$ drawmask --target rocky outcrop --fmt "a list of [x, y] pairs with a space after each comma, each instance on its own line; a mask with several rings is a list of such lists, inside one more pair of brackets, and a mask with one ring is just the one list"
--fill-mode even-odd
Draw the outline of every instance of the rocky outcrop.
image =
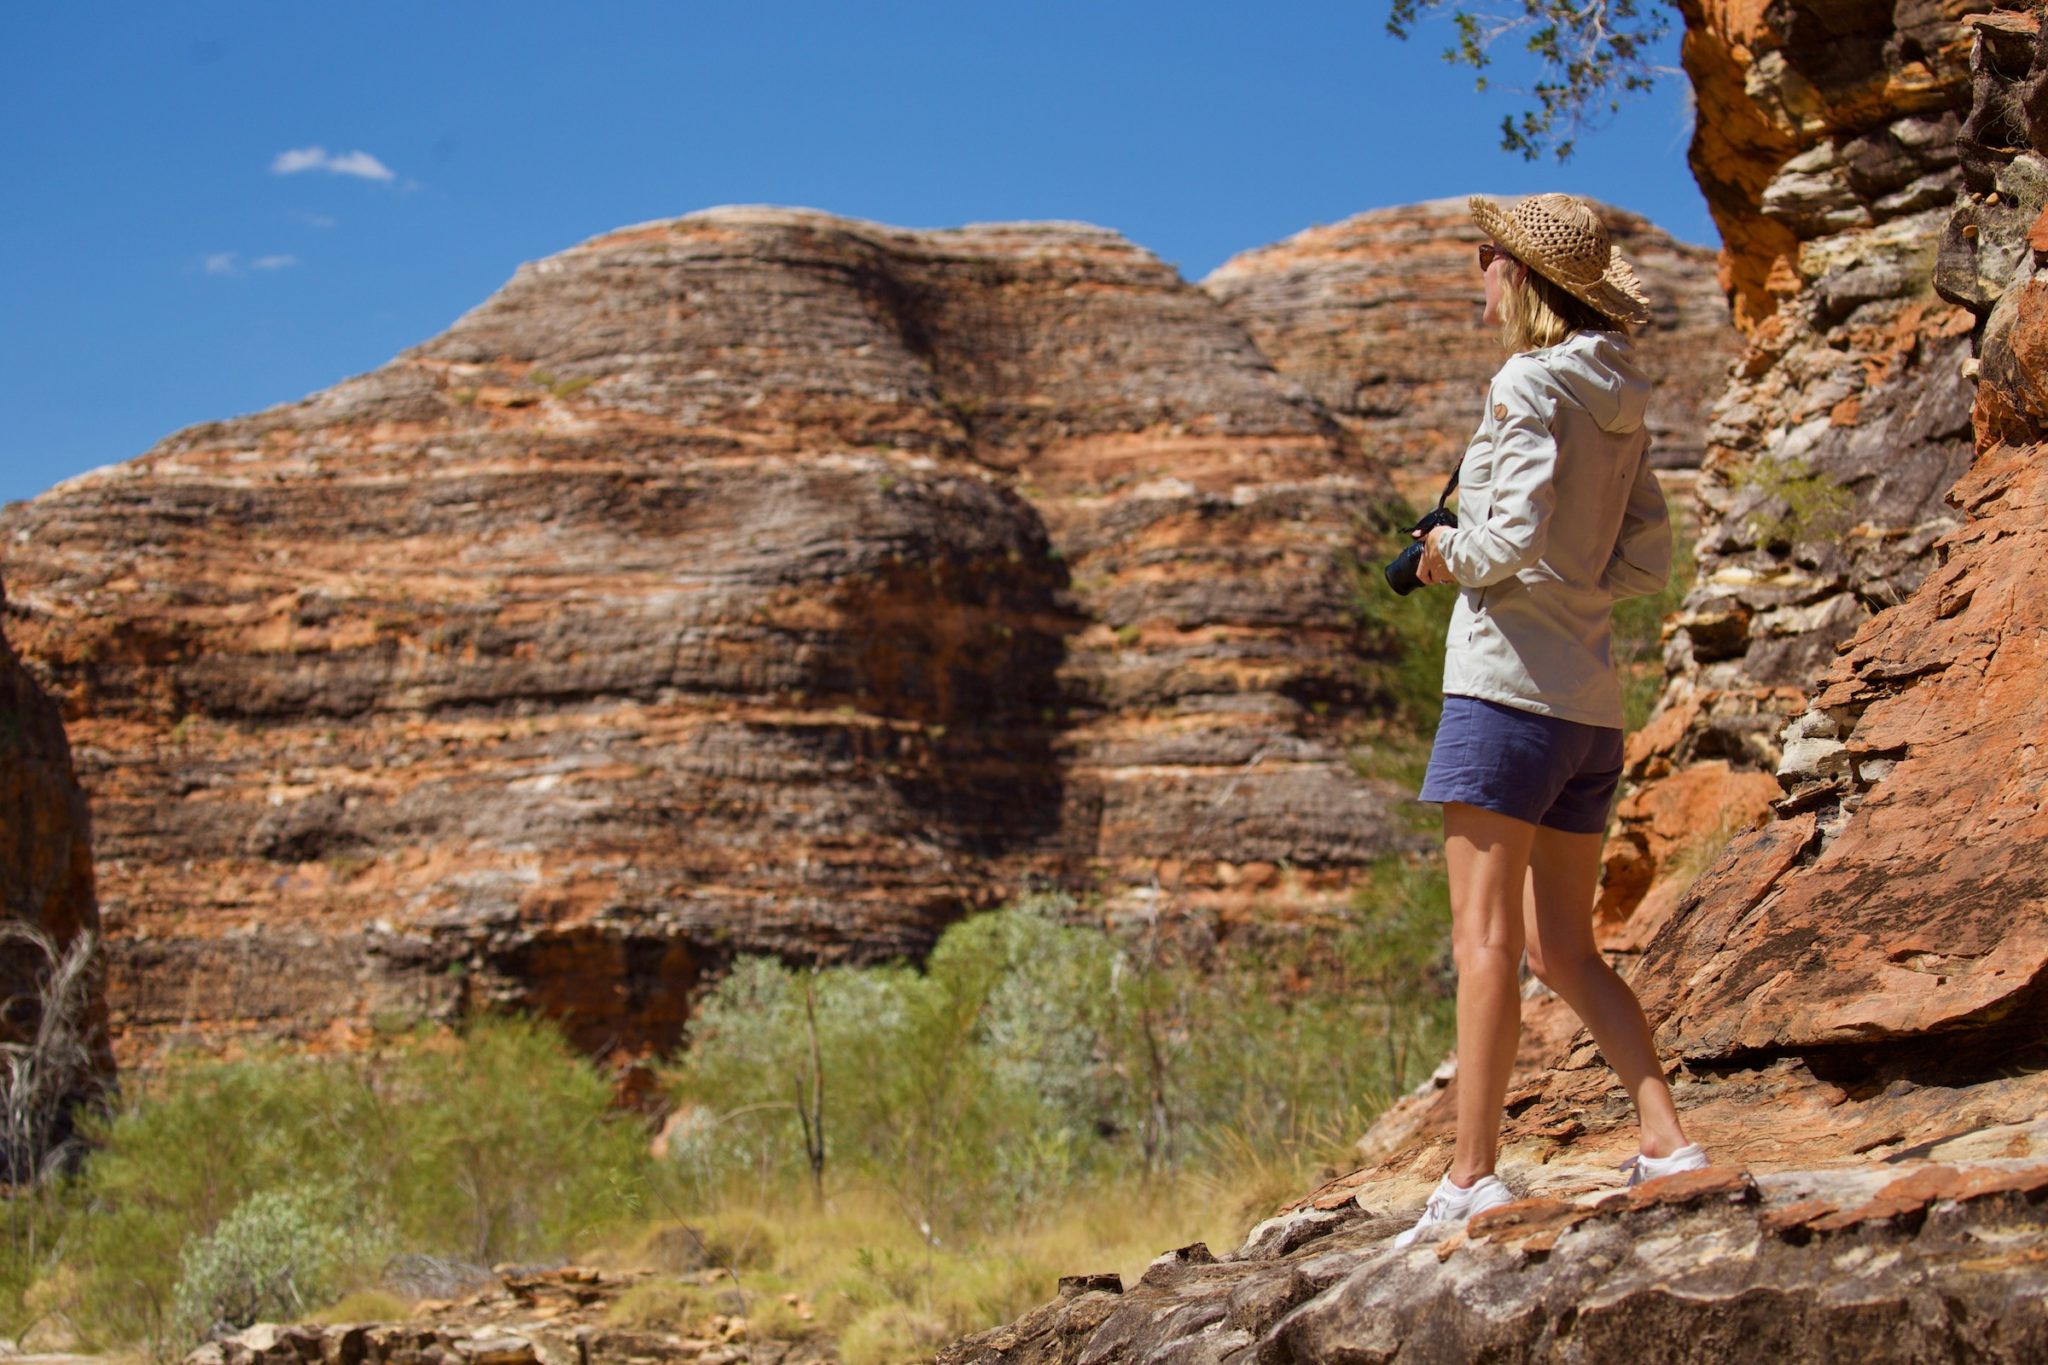
[[[1932, 284], [1939, 245], [1958, 195], [1978, 189], [1956, 148], [1971, 96], [1969, 14], [1989, 8], [1988, 0], [1898, 0], [1896, 4], [1846, 5], [1797, 0], [1768, 6], [1688, 3], [1684, 59], [1700, 108], [1690, 160], [1724, 237], [1723, 274], [1747, 348], [1714, 411], [1700, 486], [1699, 580], [1667, 633], [1667, 685], [1659, 714], [1629, 745], [1629, 792], [1608, 854], [1602, 912], [1620, 948], [1639, 946], [1729, 834], [1762, 818], [1780, 793], [1772, 777], [1786, 756], [1779, 732], [1802, 707], [1805, 686], [1870, 616], [1905, 599], [1936, 563], [1935, 544], [1956, 522], [1943, 498], [1971, 457], [1971, 313], [1935, 295]], [[1617, 929], [1641, 905], [1650, 928]]]
[[[4, 632], [0, 632], [0, 899], [4, 899], [4, 932], [0, 943], [0, 1042], [34, 1044], [38, 1034], [67, 1041], [32, 1058], [11, 1089], [19, 1107], [7, 1134], [38, 1145], [62, 1136], [69, 1104], [88, 1095], [113, 1069], [97, 965], [90, 966], [75, 990], [49, 990], [56, 965], [85, 936], [97, 937], [99, 929], [88, 807], [57, 706], [22, 665]], [[0, 1162], [11, 1173], [21, 1161], [33, 1169], [45, 1154], [0, 1144]], [[79, 1012], [62, 1030], [47, 1027], [42, 1013], [45, 1001]], [[7, 618], [9, 602], [0, 588], [0, 621]], [[77, 1038], [86, 1055], [73, 1058], [72, 1038]]]
[[1048, 1365], [1052, 1362], [1240, 1363], [1432, 1361], [1687, 1362], [1831, 1358], [1827, 1345], [1853, 1341], [1856, 1359], [1883, 1363], [1949, 1359], [2025, 1362], [2048, 1350], [2047, 1164], [2011, 1162], [1968, 1167], [1921, 1165], [1905, 1173], [1753, 1176], [1728, 1168], [1666, 1178], [1627, 1192], [1576, 1200], [1538, 1198], [1492, 1210], [1442, 1239], [1396, 1250], [1389, 1239], [1407, 1220], [1345, 1194], [1260, 1226], [1243, 1247], [1218, 1258], [1199, 1245], [1164, 1255], [1128, 1290], [1113, 1276], [1073, 1277], [1064, 1296], [1015, 1322], [942, 1351], [941, 1365]]
[[[660, 1276], [644, 1270], [606, 1271], [577, 1266], [543, 1269], [509, 1266], [481, 1272], [481, 1285], [455, 1297], [419, 1300], [407, 1322], [258, 1324], [198, 1346], [184, 1357], [184, 1365], [407, 1365], [433, 1361], [470, 1365], [588, 1365], [592, 1362], [633, 1361], [653, 1365], [818, 1365], [837, 1358], [824, 1340], [779, 1339], [763, 1329], [759, 1295], [744, 1292], [722, 1271]], [[650, 1314], [645, 1297], [636, 1310], [629, 1301], [636, 1288], [646, 1296], [668, 1290], [678, 1306], [672, 1314]], [[723, 1304], [722, 1311], [684, 1311], [690, 1290]], [[807, 1303], [781, 1314], [783, 1322], [811, 1316]]]
[[[1352, 613], [1354, 547], [1386, 518], [1395, 492], [1362, 427], [1290, 378], [1306, 327], [1272, 335], [1287, 361], [1278, 372], [1246, 328], [1285, 323], [1272, 282], [1225, 304], [1115, 234], [1079, 225], [1022, 224], [915, 233], [798, 210], [738, 208], [625, 228], [529, 266], [442, 336], [306, 401], [177, 433], [138, 459], [81, 477], [0, 515], [22, 652], [64, 707], [95, 808], [114, 1024], [130, 1056], [180, 1036], [217, 1044], [244, 1033], [343, 1046], [363, 1028], [494, 1004], [542, 1010], [591, 1050], [663, 1048], [678, 1039], [696, 982], [739, 951], [854, 962], [917, 954], [962, 910], [1049, 885], [1081, 894], [1111, 921], [1162, 914], [1227, 933], [1251, 908], [1311, 915], [1343, 900], [1364, 867], [1409, 836], [1387, 811], [1408, 794], [1352, 770], [1345, 737], [1379, 710], [1374, 649]], [[1437, 244], [1467, 302], [1434, 329], [1475, 338], [1442, 377], [1475, 393], [1495, 360], [1470, 308], [1469, 225]], [[1692, 286], [1668, 311], [1699, 345], [1714, 309], [1689, 250], [1618, 214], [1646, 256]], [[1353, 287], [1349, 257], [1289, 274], [1318, 327], [1379, 327], [1408, 313], [1329, 313], [1327, 299]], [[1435, 219], [1400, 226], [1406, 252]]]
[[440, 338], [302, 403], [178, 433], [135, 461], [78, 478], [1, 515], [22, 651], [64, 706], [95, 807], [114, 1019], [129, 1054], [186, 1034], [217, 1043], [241, 1033], [340, 1043], [375, 1021], [451, 1016], [484, 1001], [543, 1010], [594, 1051], [673, 1044], [696, 980], [738, 951], [864, 961], [920, 952], [963, 909], [1048, 884], [1096, 896], [1106, 915], [1233, 916], [1256, 899], [1285, 913], [1324, 907], [1402, 836], [1385, 812], [1403, 794], [1351, 770], [1342, 736], [1378, 705], [1351, 606], [1351, 549], [1391, 499], [1385, 475], [1320, 404], [1280, 374], [1214, 300], [1114, 233], [1056, 223], [911, 233], [804, 211], [728, 208], [614, 232], [529, 267]]
[[[1480, 326], [1474, 246], [1481, 240], [1462, 198], [1366, 212], [1236, 256], [1208, 276], [1201, 285], [1238, 319], [1281, 373], [1299, 382], [1347, 427], [1362, 448], [1433, 494], [1471, 435], [1480, 395], [1476, 383], [1497, 368], [1501, 356], [1493, 330]], [[1698, 467], [1710, 408], [1739, 349], [1709, 250], [1680, 243], [1638, 216], [1603, 206], [1602, 217], [1614, 242], [1641, 274], [1653, 302], [1653, 318], [1638, 334], [1638, 356], [1656, 384], [1648, 416], [1654, 461], [1661, 469]]]

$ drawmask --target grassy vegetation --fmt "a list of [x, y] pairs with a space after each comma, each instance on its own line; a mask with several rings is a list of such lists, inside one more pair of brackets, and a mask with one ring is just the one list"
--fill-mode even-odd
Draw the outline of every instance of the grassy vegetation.
[[[1437, 1056], [1448, 1040], [1447, 897], [1431, 865], [1388, 859], [1337, 922], [1205, 965], [1072, 923], [1072, 904], [1043, 897], [954, 925], [924, 968], [795, 970], [767, 960], [744, 960], [705, 1001], [673, 1082], [684, 1111], [669, 1140], [679, 1207], [705, 1211], [686, 1238], [669, 1231], [621, 1255], [648, 1265], [665, 1238], [674, 1271], [731, 1263], [752, 1316], [767, 1311], [787, 1329], [829, 1334], [847, 1362], [919, 1359], [945, 1340], [1006, 1320], [1047, 1299], [1058, 1275], [1099, 1268], [1133, 1275], [1162, 1250], [1196, 1240], [1232, 1246], [1250, 1225], [1337, 1165], [1368, 1120]], [[704, 1295], [679, 1279], [674, 1290], [646, 1291], [647, 1313], [698, 1312]], [[805, 1113], [822, 1076], [823, 1181], [813, 1184]], [[753, 1247], [746, 1266], [709, 1255], [718, 1245]]]
[[1750, 516], [1746, 528], [1761, 546], [1790, 548], [1795, 545], [1842, 532], [1853, 519], [1854, 497], [1849, 491], [1802, 458], [1756, 457], [1732, 472], [1728, 483], [1733, 492], [1761, 494], [1758, 508]]
[[1633, 732], [1645, 724], [1663, 689], [1662, 628], [1664, 620], [1679, 609], [1697, 578], [1697, 564], [1688, 527], [1674, 526], [1676, 540], [1671, 574], [1664, 588], [1656, 594], [1619, 601], [1614, 606], [1612, 651], [1622, 682], [1626, 730]]
[[625, 1192], [645, 1183], [649, 1160], [639, 1128], [611, 1107], [609, 1086], [549, 1029], [520, 1020], [483, 1020], [461, 1038], [412, 1036], [367, 1057], [345, 1060], [269, 1057], [178, 1066], [132, 1087], [117, 1109], [90, 1125], [91, 1156], [47, 1203], [40, 1256], [12, 1259], [0, 1276], [0, 1324], [15, 1334], [44, 1319], [63, 1322], [86, 1344], [176, 1354], [213, 1323], [300, 1316], [353, 1292], [374, 1288], [378, 1269], [398, 1250], [419, 1249], [480, 1262], [553, 1254], [635, 1216]]
[[[1046, 897], [956, 924], [941, 940], [924, 968], [795, 970], [766, 959], [744, 959], [702, 1003], [673, 1084], [691, 1119], [671, 1134], [670, 1153], [694, 1206], [771, 1205], [780, 1192], [814, 1187], [803, 1111], [819, 1077], [829, 1101], [823, 1137], [828, 1172], [884, 1192], [930, 1246], [974, 1242], [1024, 1221], [1074, 1185], [1238, 1165], [1245, 1149], [1298, 1153], [1322, 1136], [1353, 1136], [1407, 1080], [1406, 1058], [1441, 1039], [1440, 951], [1447, 913], [1438, 878], [1426, 867], [1390, 862], [1364, 887], [1344, 921], [1201, 964], [1069, 923], [1071, 904]], [[1391, 1031], [1394, 1048], [1370, 1046]]]
[[1073, 904], [1042, 898], [954, 925], [924, 965], [812, 971], [743, 959], [702, 1003], [691, 1044], [669, 1074], [682, 1112], [659, 1159], [638, 1120], [612, 1108], [609, 1084], [547, 1027], [518, 1019], [479, 1019], [461, 1036], [401, 1035], [361, 1058], [260, 1057], [191, 1063], [155, 1072], [91, 1127], [88, 1160], [30, 1205], [37, 1226], [0, 1264], [0, 1333], [60, 1324], [76, 1346], [176, 1357], [216, 1322], [404, 1315], [411, 1303], [383, 1274], [397, 1256], [423, 1254], [472, 1265], [569, 1257], [658, 1272], [613, 1307], [620, 1321], [762, 1337], [828, 1336], [848, 1362], [914, 1359], [938, 1342], [1009, 1319], [1051, 1296], [1058, 1275], [1095, 1267], [1134, 1273], [1162, 1249], [1200, 1239], [1225, 1246], [1330, 1165], [1448, 1034], [1441, 882], [1425, 866], [1388, 862], [1338, 920], [1311, 933], [1271, 931], [1267, 948], [1201, 964], [1076, 923]]

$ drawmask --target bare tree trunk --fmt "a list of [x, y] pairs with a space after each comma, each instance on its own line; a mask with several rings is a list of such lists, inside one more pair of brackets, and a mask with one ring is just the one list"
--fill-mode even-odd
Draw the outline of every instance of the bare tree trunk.
[[0, 1002], [0, 1018], [27, 1022], [23, 1037], [0, 1042], [0, 1146], [4, 1146], [4, 1179], [9, 1188], [9, 1242], [15, 1254], [35, 1258], [45, 1185], [62, 1167], [75, 1143], [66, 1134], [73, 1106], [91, 1089], [93, 1046], [89, 1033], [89, 994], [95, 936], [82, 931], [61, 951], [43, 931], [23, 921], [0, 922], [0, 946], [20, 942], [44, 962], [30, 972], [31, 990]]
[[816, 1017], [815, 981], [816, 967], [805, 978], [805, 1003], [809, 1050], [810, 1091], [807, 1099], [801, 1077], [796, 1079], [796, 1101], [810, 1171], [814, 1206], [823, 1207], [823, 1178], [826, 1156], [823, 1117], [824, 1084], [822, 1066], [822, 1051]]

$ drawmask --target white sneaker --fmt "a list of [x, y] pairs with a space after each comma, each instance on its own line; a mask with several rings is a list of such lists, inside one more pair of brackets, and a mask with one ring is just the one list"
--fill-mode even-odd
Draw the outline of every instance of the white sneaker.
[[1395, 1246], [1404, 1248], [1412, 1244], [1424, 1230], [1438, 1224], [1465, 1220], [1482, 1212], [1514, 1201], [1517, 1196], [1495, 1175], [1490, 1173], [1481, 1177], [1469, 1187], [1459, 1187], [1447, 1173], [1428, 1200], [1417, 1223], [1395, 1239]]
[[1698, 1143], [1691, 1143], [1662, 1158], [1639, 1154], [1622, 1163], [1620, 1169], [1629, 1172], [1628, 1187], [1633, 1187], [1646, 1181], [1681, 1172], [1705, 1168], [1709, 1163], [1703, 1148]]

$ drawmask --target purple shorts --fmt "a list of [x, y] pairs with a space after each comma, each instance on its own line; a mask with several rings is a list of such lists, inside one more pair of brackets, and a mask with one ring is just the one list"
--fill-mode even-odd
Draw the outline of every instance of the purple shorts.
[[1470, 804], [1526, 822], [1570, 833], [1603, 833], [1623, 766], [1623, 731], [1573, 722], [1467, 696], [1447, 695], [1419, 800], [1430, 802]]

